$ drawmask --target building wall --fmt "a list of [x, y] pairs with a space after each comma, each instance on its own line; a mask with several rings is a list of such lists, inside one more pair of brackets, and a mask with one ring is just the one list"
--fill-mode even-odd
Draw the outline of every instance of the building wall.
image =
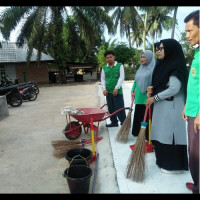
[[14, 81], [16, 77], [15, 63], [14, 65], [14, 63], [10, 63], [5, 65], [6, 73], [12, 81]]
[[36, 63], [30, 63], [30, 64], [28, 67], [26, 63], [16, 63], [16, 76], [21, 79], [19, 79], [19, 82], [24, 82], [24, 76], [26, 76], [26, 81], [36, 81], [38, 83], [49, 83], [48, 68], [48, 64], [45, 62], [41, 62], [39, 67], [38, 65], [37, 67]]

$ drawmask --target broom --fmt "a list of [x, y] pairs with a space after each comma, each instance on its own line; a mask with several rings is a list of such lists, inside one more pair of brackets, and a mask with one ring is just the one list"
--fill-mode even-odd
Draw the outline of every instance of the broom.
[[[54, 149], [53, 154], [55, 157], [59, 159], [64, 157], [67, 151], [73, 148], [75, 148], [84, 147], [84, 146], [89, 144], [92, 143], [92, 139], [83, 139], [81, 140], [76, 140], [72, 141], [60, 140], [52, 141], [52, 145]], [[97, 142], [104, 138], [102, 137], [98, 137], [94, 138], [94, 141]]]
[[131, 106], [129, 109], [129, 110], [128, 114], [121, 127], [116, 137], [116, 140], [122, 142], [126, 143], [128, 139], [129, 132], [131, 125], [131, 114], [133, 109], [132, 108], [134, 100], [134, 96], [132, 99]]
[[141, 128], [135, 145], [132, 151], [132, 153], [129, 159], [129, 162], [127, 166], [127, 171], [126, 178], [131, 178], [129, 177], [133, 176], [133, 180], [137, 182], [141, 182], [144, 180], [145, 174], [145, 156], [146, 154], [145, 143], [146, 138], [145, 137], [145, 133], [147, 125], [146, 119], [149, 106], [147, 104], [146, 106], [144, 118], [142, 123], [141, 121]]

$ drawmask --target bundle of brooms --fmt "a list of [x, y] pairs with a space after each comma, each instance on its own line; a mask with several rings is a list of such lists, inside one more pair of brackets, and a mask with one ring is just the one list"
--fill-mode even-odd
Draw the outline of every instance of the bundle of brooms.
[[[73, 148], [85, 147], [83, 146], [88, 145], [92, 143], [92, 139], [82, 139], [80, 140], [75, 140], [71, 141], [67, 140], [60, 140], [52, 141], [51, 143], [54, 149], [53, 153], [53, 157], [54, 156], [59, 159], [64, 157], [67, 151]], [[98, 137], [94, 138], [94, 141], [97, 142], [104, 138], [102, 137]]]
[[146, 144], [145, 131], [146, 133], [147, 121], [146, 123], [147, 114], [149, 106], [147, 105], [146, 104], [146, 108], [143, 122], [141, 122], [141, 128], [135, 145], [134, 146], [133, 150], [128, 162], [129, 162], [127, 166], [127, 171], [126, 178], [128, 178], [132, 177], [135, 182], [143, 182], [143, 181], [145, 177], [145, 160], [146, 150], [145, 148]]
[[130, 129], [131, 125], [131, 118], [132, 110], [133, 110], [132, 108], [134, 100], [134, 98], [132, 98], [131, 106], [130, 106], [128, 114], [121, 127], [116, 137], [116, 140], [121, 142], [125, 143], [127, 142]]

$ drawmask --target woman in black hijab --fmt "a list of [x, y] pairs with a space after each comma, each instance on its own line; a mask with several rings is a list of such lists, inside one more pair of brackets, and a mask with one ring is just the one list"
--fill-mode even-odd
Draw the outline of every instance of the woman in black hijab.
[[152, 80], [152, 84], [153, 90], [149, 89], [146, 91], [151, 93], [151, 97], [147, 99], [146, 104], [150, 105], [154, 102], [154, 110], [152, 119], [151, 138], [152, 142], [155, 146], [156, 164], [160, 167], [162, 172], [167, 173], [175, 173], [182, 172], [182, 170], [188, 170], [187, 143], [186, 125], [184, 121], [181, 117], [181, 113], [185, 104], [186, 96], [186, 92], [188, 76], [188, 71], [186, 65], [184, 56], [181, 45], [177, 41], [173, 39], [166, 39], [160, 41], [160, 45], [158, 55], [159, 62], [157, 62], [155, 68], [153, 72]]
[[155, 44], [154, 42], [154, 47], [156, 55], [158, 58], [158, 54], [160, 43], [161, 42], [156, 42]]

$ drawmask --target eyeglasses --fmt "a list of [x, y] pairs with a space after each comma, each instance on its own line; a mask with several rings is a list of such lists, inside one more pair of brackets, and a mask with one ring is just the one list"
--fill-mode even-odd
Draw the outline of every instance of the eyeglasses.
[[162, 51], [164, 48], [165, 47], [159, 47], [157, 51]]

